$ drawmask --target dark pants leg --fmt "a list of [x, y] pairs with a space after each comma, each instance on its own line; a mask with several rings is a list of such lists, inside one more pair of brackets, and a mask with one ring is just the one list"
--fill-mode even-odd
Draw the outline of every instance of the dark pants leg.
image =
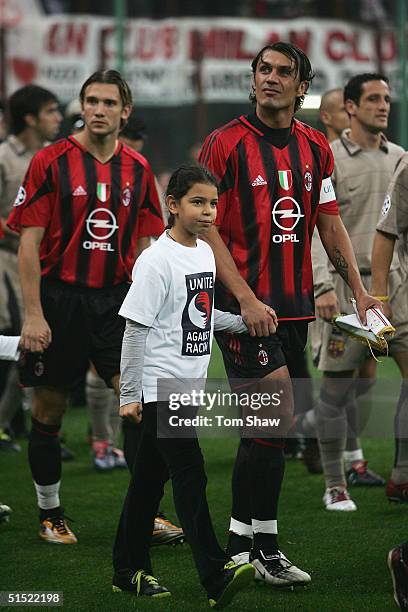
[[124, 454], [127, 465], [131, 473], [132, 469], [137, 454], [141, 439], [142, 435], [143, 427], [143, 422], [137, 425], [133, 423], [126, 419], [124, 419], [123, 422], [124, 450]]
[[144, 406], [143, 419], [144, 423], [138, 451], [133, 465], [132, 478], [122, 512], [114, 547], [113, 559], [115, 571], [127, 568], [134, 569], [145, 569], [148, 573], [152, 573], [149, 554], [149, 546], [154, 520], [163, 491], [164, 484], [169, 473], [172, 481], [174, 502], [177, 515], [191, 549], [201, 582], [205, 583], [222, 568], [227, 559], [216, 538], [209, 513], [206, 495], [206, 486], [207, 482], [201, 450], [196, 438], [175, 439], [157, 438], [157, 404], [150, 403]]

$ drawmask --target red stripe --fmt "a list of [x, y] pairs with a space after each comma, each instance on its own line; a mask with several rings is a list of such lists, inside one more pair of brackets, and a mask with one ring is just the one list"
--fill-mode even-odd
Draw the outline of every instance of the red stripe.
[[307, 316], [305, 317], [278, 317], [278, 321], [294, 321], [307, 320], [312, 321], [316, 320], [316, 317], [314, 316]]
[[270, 447], [279, 448], [285, 448], [285, 443], [272, 443], [265, 439], [253, 438], [253, 442], [257, 443], [258, 444]]
[[53, 437], [55, 437], [59, 435], [59, 430], [56, 432], [48, 432], [41, 429], [33, 425], [33, 429], [35, 429], [35, 430], [43, 435]]

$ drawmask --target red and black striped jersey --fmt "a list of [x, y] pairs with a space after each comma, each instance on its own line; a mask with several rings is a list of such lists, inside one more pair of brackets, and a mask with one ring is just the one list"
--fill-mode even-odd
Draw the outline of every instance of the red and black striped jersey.
[[39, 151], [32, 160], [8, 220], [9, 227], [18, 232], [23, 227], [42, 227], [46, 228], [40, 247], [40, 256], [42, 276], [60, 280], [67, 283], [95, 288], [107, 287], [131, 280], [131, 273], [134, 262], [138, 237], [158, 236], [165, 230], [152, 170], [146, 159], [125, 145], [119, 143], [113, 156], [108, 162], [102, 163], [96, 159], [73, 138], [69, 137]]
[[[209, 135], [200, 152], [199, 161], [218, 177], [220, 186], [217, 220], [219, 231], [241, 274], [258, 298], [275, 309], [280, 320], [314, 319], [314, 304], [311, 256], [311, 241], [318, 213], [338, 215], [338, 208], [330, 177], [333, 170], [333, 158], [329, 144], [323, 134], [294, 119], [283, 147], [279, 148], [273, 144], [272, 130], [263, 124], [256, 115], [239, 117]], [[216, 293], [216, 304], [223, 310], [239, 312], [239, 304], [219, 282]]]

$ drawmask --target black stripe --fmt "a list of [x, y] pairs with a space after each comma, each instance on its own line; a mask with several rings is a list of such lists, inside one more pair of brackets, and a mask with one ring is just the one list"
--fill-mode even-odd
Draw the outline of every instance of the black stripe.
[[235, 180], [233, 167], [232, 160], [232, 155], [230, 155], [226, 163], [226, 168], [225, 173], [221, 180], [219, 184], [219, 194], [221, 195], [230, 189], [234, 186], [234, 180]]
[[199, 162], [204, 166], [207, 166], [211, 154], [211, 150], [214, 143], [217, 137], [220, 132], [220, 129], [216, 129], [208, 138], [205, 144], [202, 152], [200, 156]]
[[254, 198], [254, 193], [251, 184], [251, 179], [249, 173], [247, 154], [243, 141], [241, 140], [237, 147], [239, 181], [238, 181], [242, 221], [247, 247], [247, 283], [255, 289], [259, 273], [259, 267], [261, 255], [261, 248], [259, 234], [259, 229], [256, 217], [256, 208]]
[[[26, 207], [30, 206], [42, 197], [50, 193], [54, 192], [54, 187], [52, 177], [52, 168], [50, 164], [46, 171], [46, 178], [40, 187], [30, 199], [27, 203]], [[26, 180], [25, 183], [26, 185]]]
[[130, 206], [131, 207], [127, 221], [126, 226], [123, 231], [122, 235], [121, 250], [123, 260], [125, 261], [130, 247], [132, 236], [136, 228], [142, 184], [144, 168], [140, 163], [135, 160], [133, 163], [133, 191]]
[[143, 201], [141, 206], [141, 210], [149, 210], [150, 213], [158, 218], [163, 221], [162, 213], [156, 207], [153, 203], [152, 200], [150, 191], [150, 187], [151, 186], [147, 185], [145, 197]]
[[73, 224], [73, 203], [71, 175], [67, 152], [58, 158], [58, 177], [60, 188], [60, 225], [62, 229], [59, 247], [59, 259], [50, 271], [50, 275], [59, 279], [63, 261], [63, 255], [72, 237], [74, 229]]
[[289, 153], [291, 161], [293, 188], [293, 197], [298, 204], [304, 216], [300, 218], [296, 228], [296, 232], [299, 238], [299, 242], [293, 243], [294, 255], [294, 267], [293, 272], [294, 276], [295, 296], [295, 312], [303, 312], [302, 272], [303, 262], [305, 252], [306, 240], [308, 241], [308, 226], [306, 223], [306, 218], [307, 212], [303, 203], [303, 184], [304, 180], [298, 140], [292, 136], [289, 141]]
[[[86, 183], [86, 190], [88, 195], [86, 217], [87, 219], [91, 211], [95, 208], [96, 196], [97, 174], [95, 162], [92, 156], [86, 152], [82, 151], [81, 152], [82, 161], [84, 166]], [[87, 225], [85, 221], [84, 223], [78, 245], [78, 254], [76, 274], [76, 284], [87, 286], [90, 262], [92, 251], [83, 249], [83, 242], [92, 239], [87, 230]]]
[[[119, 209], [121, 202], [122, 189], [121, 178], [122, 156], [119, 154], [114, 156], [111, 162], [111, 184], [110, 205], [110, 209], [114, 216], [118, 225], [119, 218]], [[112, 286], [114, 283], [117, 265], [118, 263], [118, 251], [119, 247], [118, 238], [120, 229], [119, 231], [119, 227], [109, 239], [109, 241], [113, 249], [113, 252], [106, 251], [105, 256], [105, 265], [103, 287]]]

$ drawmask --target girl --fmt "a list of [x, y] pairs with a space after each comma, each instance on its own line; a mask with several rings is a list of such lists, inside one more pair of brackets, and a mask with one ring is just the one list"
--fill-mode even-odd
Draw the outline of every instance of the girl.
[[[248, 563], [237, 567], [225, 554], [218, 544], [209, 513], [206, 496], [206, 477], [202, 454], [196, 437], [157, 437], [157, 415], [169, 415], [168, 404], [158, 401], [157, 384], [160, 379], [202, 379], [206, 377], [215, 319], [215, 328], [237, 333], [247, 331], [241, 316], [213, 311], [213, 292], [215, 277], [215, 262], [211, 248], [197, 236], [206, 234], [215, 222], [218, 193], [216, 179], [204, 168], [195, 164], [180, 167], [171, 177], [167, 188], [166, 201], [170, 214], [169, 227], [152, 246], [143, 252], [135, 264], [132, 285], [119, 313], [127, 319], [122, 348], [120, 415], [137, 423], [141, 420], [143, 394], [143, 430], [132, 473], [132, 478], [122, 512], [114, 547], [114, 564], [113, 591], [127, 590], [137, 595], [167, 597], [171, 593], [153, 577], [149, 549], [154, 519], [162, 496], [165, 482], [171, 477], [176, 511], [194, 558], [200, 580], [205, 587], [211, 607], [221, 607], [230, 602], [235, 593], [249, 583], [254, 575], [254, 567]], [[191, 417], [196, 413], [192, 405]]]

